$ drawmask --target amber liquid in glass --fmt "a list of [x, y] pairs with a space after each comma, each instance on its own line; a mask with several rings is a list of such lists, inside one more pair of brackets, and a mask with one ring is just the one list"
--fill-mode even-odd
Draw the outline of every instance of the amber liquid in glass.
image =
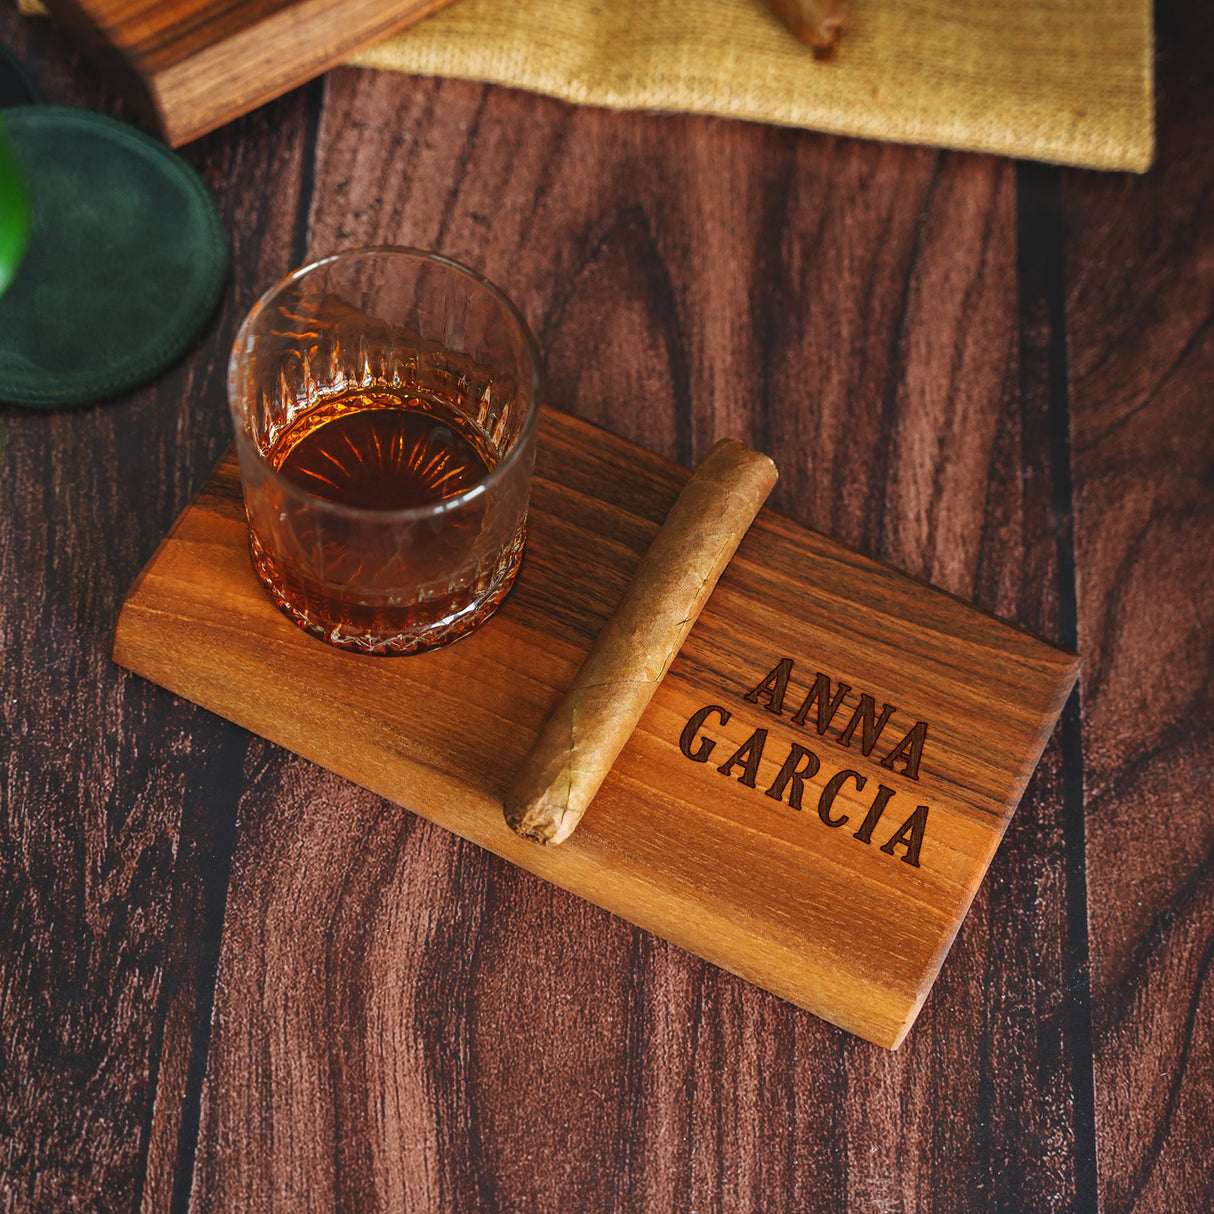
[[269, 453], [270, 464], [305, 491], [340, 505], [369, 510], [395, 510], [426, 506], [462, 493], [478, 484], [490, 467], [473, 442], [456, 428], [458, 415], [438, 402], [406, 398], [386, 391], [356, 391], [335, 396], [310, 409], [280, 435]]
[[[464, 416], [440, 398], [376, 389], [350, 391], [320, 400], [277, 435], [266, 457], [281, 476], [313, 497], [367, 514], [349, 520], [317, 517], [317, 508], [284, 512], [277, 544], [252, 531], [253, 560], [277, 605], [308, 631], [337, 643], [378, 653], [380, 648], [340, 639], [435, 627], [436, 639], [403, 648], [388, 646], [383, 652], [412, 652], [456, 639], [493, 611], [508, 587], [521, 557], [522, 534], [504, 558], [510, 567], [503, 588], [488, 603], [480, 603], [489, 585], [502, 577], [502, 561], [487, 570], [469, 562], [482, 522], [485, 504], [475, 497], [420, 523], [403, 514], [398, 524], [391, 513], [432, 506], [476, 487], [497, 461], [490, 442]], [[399, 585], [420, 583], [420, 592], [401, 594]]]

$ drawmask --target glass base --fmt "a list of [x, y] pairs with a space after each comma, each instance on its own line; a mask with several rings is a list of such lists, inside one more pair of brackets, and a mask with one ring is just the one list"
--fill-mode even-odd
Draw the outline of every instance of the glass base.
[[250, 555], [254, 569], [274, 604], [295, 626], [334, 647], [376, 656], [406, 656], [446, 646], [475, 630], [496, 611], [512, 587], [522, 559], [526, 528], [521, 528], [516, 538], [479, 585], [449, 592], [441, 603], [419, 601], [403, 606], [377, 604], [305, 583], [301, 579], [286, 577], [261, 543], [255, 530], [250, 529]]

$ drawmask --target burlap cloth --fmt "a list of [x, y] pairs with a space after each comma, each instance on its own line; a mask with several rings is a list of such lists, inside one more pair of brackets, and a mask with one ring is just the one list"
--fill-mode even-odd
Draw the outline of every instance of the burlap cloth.
[[1154, 152], [1151, 0], [853, 0], [853, 23], [831, 62], [816, 62], [759, 0], [459, 0], [430, 18], [360, 53], [351, 61], [365, 66], [497, 82], [580, 103], [616, 108], [669, 110], [728, 116], [871, 138], [935, 145], [1107, 169], [1146, 170]]

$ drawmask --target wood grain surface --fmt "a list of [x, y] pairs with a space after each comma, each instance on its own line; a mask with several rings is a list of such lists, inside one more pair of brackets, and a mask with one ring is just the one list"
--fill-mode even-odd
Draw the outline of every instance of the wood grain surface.
[[1214, 131], [1214, 20], [1198, 6], [1171, 6], [1163, 15], [1160, 164], [1146, 180], [1111, 182], [1069, 172], [1063, 179], [1069, 240], [1066, 267], [1076, 500], [1079, 642], [1093, 657], [1084, 678], [1083, 709], [1088, 882], [1092, 946], [1093, 1025], [1099, 1159], [1106, 1212], [1214, 1209], [1214, 815], [1210, 790], [1214, 765], [1214, 409], [1214, 163], [1209, 150]]
[[[480, 86], [342, 71], [329, 77], [319, 136], [312, 210], [311, 252], [379, 240], [439, 248], [487, 273], [518, 301], [545, 350], [551, 402], [687, 464], [729, 432], [771, 452], [782, 468], [778, 508], [1050, 636], [1056, 599], [1050, 431], [1018, 383], [1015, 173], [1005, 162], [859, 144], [697, 119], [664, 118], [603, 114]], [[983, 893], [958, 942], [964, 960], [938, 983], [914, 1033], [892, 1063], [876, 1058], [735, 980], [557, 896], [484, 856], [458, 853], [477, 934], [410, 964], [441, 967], [458, 985], [432, 1001], [455, 1017], [455, 1070], [431, 1037], [415, 1040], [383, 1115], [387, 1141], [402, 1141], [425, 1094], [458, 1084], [458, 1103], [426, 1114], [468, 1134], [470, 1158], [436, 1147], [437, 1165], [408, 1169], [419, 1208], [763, 1208], [893, 1203], [900, 1208], [1021, 1200], [1065, 1208], [1076, 1191], [1070, 1055], [1057, 1030], [1066, 958], [1065, 855], [1050, 761], [1017, 819], [1025, 844]], [[325, 1098], [331, 1074], [384, 1056], [379, 1027], [362, 1036], [348, 1001], [308, 980], [317, 963], [271, 925], [222, 956], [215, 1043], [204, 1093], [194, 1208], [291, 1201], [290, 1192], [335, 1193], [344, 1206], [373, 1191], [384, 1205], [395, 1183], [383, 1163], [337, 1164], [330, 1145], [358, 1139], [370, 1109]], [[237, 851], [242, 921], [256, 925], [272, 830]], [[275, 990], [300, 992], [298, 1014], [315, 1029], [305, 1062], [268, 998]], [[561, 1107], [561, 1136], [552, 1142], [513, 1115], [520, 1083], [537, 1107]], [[359, 894], [327, 881], [329, 916], [398, 866], [390, 853]], [[272, 1094], [283, 1112], [259, 1119], [237, 1153], [231, 1131]], [[540, 964], [513, 961], [524, 938], [559, 966], [566, 997]], [[805, 1169], [801, 1153], [823, 1117], [836, 1127]], [[507, 1036], [522, 1007], [542, 1048]], [[992, 1153], [1014, 1127], [1023, 1148], [1011, 1162]], [[415, 903], [419, 925], [448, 912], [444, 900]], [[954, 1115], [940, 1124], [935, 1082], [946, 1085]], [[567, 1036], [563, 1021], [576, 1011], [586, 1030]], [[983, 1078], [1002, 1063], [1012, 1082]], [[598, 1144], [593, 1126], [616, 1127]]]
[[[35, 1212], [79, 1208], [136, 1210], [142, 1197], [157, 1196], [152, 1208], [167, 1209], [174, 1181], [185, 1077], [200, 1014], [196, 989], [208, 928], [218, 938], [226, 873], [223, 842], [233, 823], [247, 736], [223, 722], [156, 698], [114, 668], [108, 657], [115, 614], [129, 583], [226, 445], [224, 351], [265, 275], [274, 273], [295, 236], [303, 139], [303, 98], [296, 95], [239, 124], [239, 137], [197, 144], [189, 158], [214, 190], [231, 238], [233, 276], [221, 309], [199, 346], [157, 383], [114, 404], [43, 414], [0, 405], [0, 576], [6, 592], [2, 636], [5, 695], [0, 703], [0, 803], [4, 957], [0, 1084], [0, 1208]], [[99, 105], [122, 114], [116, 99], [46, 21], [21, 21], [7, 7], [0, 17], [4, 43], [25, 64], [46, 102]], [[280, 190], [251, 193], [247, 184], [264, 177], [281, 178]]]
[[[342, 70], [186, 149], [218, 195], [233, 243], [234, 281], [216, 322], [181, 367], [132, 397], [65, 415], [1, 408], [0, 567], [3, 571], [0, 808], [5, 920], [0, 975], [0, 1210], [227, 1210], [1189, 1211], [1211, 1206], [1210, 1021], [1209, 391], [1211, 39], [1200, 5], [1159, 5], [1159, 166], [1141, 179], [1050, 170], [719, 121], [581, 110], [503, 90]], [[727, 432], [775, 454], [784, 472], [774, 506], [799, 521], [1083, 653], [1089, 674], [1052, 741], [911, 1037], [896, 1055], [865, 1044], [319, 769], [115, 669], [105, 657], [121, 596], [226, 443], [221, 367], [235, 321], [260, 288], [313, 252], [377, 238], [429, 245], [476, 265], [518, 299], [545, 349], [551, 402], [686, 466]], [[54, 29], [0, 5], [0, 40], [22, 59], [47, 100], [125, 110]], [[324, 880], [302, 883], [292, 846], [326, 832]], [[379, 927], [385, 880], [412, 913]], [[277, 874], [292, 885], [285, 914], [265, 897]], [[404, 978], [390, 991], [369, 978], [388, 970]]]

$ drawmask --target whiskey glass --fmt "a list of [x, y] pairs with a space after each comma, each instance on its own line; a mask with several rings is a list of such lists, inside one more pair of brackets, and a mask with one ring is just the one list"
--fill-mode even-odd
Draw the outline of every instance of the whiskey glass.
[[409, 248], [375, 247], [340, 252], [298, 269], [263, 294], [238, 332], [229, 365], [228, 391], [241, 473], [253, 566], [274, 603], [300, 628], [334, 646], [376, 655], [412, 654], [452, 642], [482, 624], [505, 598], [522, 561], [541, 387], [537, 346], [518, 310], [499, 289], [468, 268], [437, 254]]

